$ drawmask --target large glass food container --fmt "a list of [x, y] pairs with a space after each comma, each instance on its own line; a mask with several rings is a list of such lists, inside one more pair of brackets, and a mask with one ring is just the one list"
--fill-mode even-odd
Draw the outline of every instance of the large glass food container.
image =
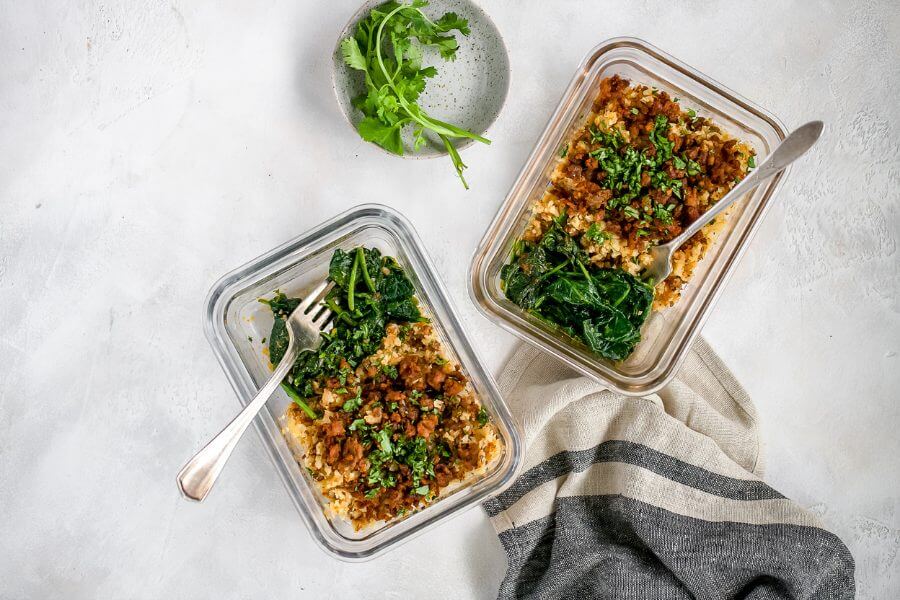
[[254, 421], [258, 432], [299, 513], [315, 540], [327, 551], [345, 560], [368, 559], [503, 490], [514, 478], [522, 457], [522, 436], [490, 377], [475, 353], [418, 236], [405, 218], [385, 206], [370, 204], [354, 208], [225, 275], [211, 289], [206, 303], [205, 333], [242, 405], [247, 405], [272, 372], [262, 340], [269, 335], [272, 324], [271, 311], [257, 300], [279, 290], [290, 296], [303, 296], [327, 276], [329, 261], [335, 248], [350, 249], [359, 245], [379, 248], [382, 253], [396, 258], [414, 284], [423, 312], [430, 317], [447, 352], [457, 359], [498, 430], [503, 447], [499, 460], [485, 473], [451, 492], [417, 513], [357, 532], [346, 520], [326, 517], [325, 501], [308, 474], [296, 461], [291, 446], [281, 434], [281, 418], [291, 401], [280, 389]]
[[501, 289], [500, 269], [508, 260], [514, 242], [523, 234], [534, 202], [541, 198], [548, 186], [550, 174], [559, 161], [560, 150], [573, 133], [587, 122], [602, 79], [617, 74], [635, 83], [654, 86], [680, 99], [682, 107], [695, 109], [700, 116], [708, 117], [734, 136], [753, 145], [760, 163], [785, 136], [785, 128], [773, 115], [650, 44], [634, 38], [615, 38], [598, 45], [585, 57], [536, 146], [477, 249], [469, 273], [469, 293], [485, 316], [513, 333], [560, 358], [574, 368], [625, 395], [640, 396], [659, 390], [675, 375], [723, 287], [785, 177], [786, 172], [760, 185], [731, 209], [726, 228], [695, 270], [680, 299], [673, 307], [652, 314], [642, 330], [642, 340], [627, 361], [615, 362], [593, 355], [583, 344], [561, 333], [508, 300]]

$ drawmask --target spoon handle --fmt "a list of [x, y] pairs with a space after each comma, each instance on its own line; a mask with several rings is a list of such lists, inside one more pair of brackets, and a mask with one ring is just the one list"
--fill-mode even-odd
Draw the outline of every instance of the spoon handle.
[[273, 394], [292, 366], [298, 352], [297, 346], [291, 335], [289, 345], [282, 359], [270, 378], [253, 399], [231, 422], [188, 462], [177, 475], [179, 489], [186, 498], [200, 502], [205, 498], [214, 484], [235, 447], [245, 431], [269, 398]]
[[678, 236], [665, 245], [674, 249], [679, 247], [733, 203], [762, 182], [783, 170], [812, 147], [818, 139], [823, 129], [823, 121], [811, 121], [794, 130], [755, 170], [743, 179], [727, 194], [689, 226]]

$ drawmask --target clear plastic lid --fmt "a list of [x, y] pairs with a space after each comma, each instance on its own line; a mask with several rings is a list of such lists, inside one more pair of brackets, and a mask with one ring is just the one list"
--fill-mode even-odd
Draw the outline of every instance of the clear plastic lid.
[[272, 373], [262, 340], [269, 335], [272, 324], [271, 311], [257, 300], [278, 290], [290, 295], [301, 296], [327, 277], [329, 261], [335, 248], [349, 249], [361, 245], [375, 247], [398, 260], [413, 283], [421, 307], [430, 318], [446, 352], [457, 360], [496, 427], [503, 446], [500, 456], [483, 475], [477, 476], [415, 513], [358, 532], [344, 519], [326, 517], [325, 501], [307, 472], [298, 465], [290, 446], [281, 433], [281, 418], [291, 401], [281, 390], [274, 395], [254, 423], [297, 509], [316, 541], [327, 551], [345, 560], [363, 560], [377, 555], [499, 492], [513, 481], [522, 458], [522, 438], [517, 425], [476, 354], [415, 231], [405, 218], [386, 206], [370, 204], [358, 206], [225, 275], [212, 287], [206, 302], [205, 333], [242, 405], [246, 405]]
[[522, 338], [546, 350], [579, 371], [598, 380], [621, 393], [638, 397], [658, 390], [674, 376], [734, 266], [747, 245], [787, 172], [762, 184], [732, 208], [725, 229], [695, 269], [678, 302], [672, 307], [652, 314], [642, 330], [642, 340], [628, 360], [616, 362], [600, 358], [508, 300], [501, 289], [500, 269], [508, 260], [514, 242], [521, 237], [530, 218], [532, 204], [543, 196], [557, 162], [560, 148], [588, 119], [602, 79], [616, 74], [635, 83], [656, 87], [680, 99], [680, 104], [713, 121], [735, 137], [751, 144], [761, 162], [785, 136], [785, 129], [773, 115], [656, 48], [636, 38], [614, 38], [599, 45], [585, 57], [536, 146], [477, 249], [469, 273], [469, 295], [488, 318]]

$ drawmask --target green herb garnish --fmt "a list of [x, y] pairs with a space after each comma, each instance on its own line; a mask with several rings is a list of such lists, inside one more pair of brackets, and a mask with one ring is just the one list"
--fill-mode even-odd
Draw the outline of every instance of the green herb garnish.
[[670, 124], [665, 115], [660, 114], [655, 117], [652, 128], [648, 135], [654, 151], [652, 155], [645, 150], [637, 150], [634, 146], [626, 145], [620, 131], [616, 129], [607, 132], [593, 127], [589, 130], [592, 142], [599, 146], [588, 154], [598, 162], [599, 168], [607, 174], [601, 185], [612, 191], [614, 196], [608, 200], [608, 207], [612, 209], [620, 209], [627, 215], [637, 218], [634, 209], [628, 206], [630, 202], [643, 194], [642, 175], [647, 172], [652, 188], [669, 191], [678, 198], [682, 197], [682, 180], [670, 178], [665, 167], [670, 160], [676, 169], [688, 168], [688, 163], [682, 158], [673, 155], [674, 143], [667, 137]]
[[351, 68], [365, 73], [366, 93], [352, 100], [353, 105], [365, 115], [356, 128], [361, 137], [401, 156], [404, 152], [401, 134], [404, 127], [412, 126], [414, 150], [419, 150], [426, 142], [426, 131], [435, 134], [447, 149], [462, 184], [469, 189], [462, 172], [466, 168], [451, 140], [466, 138], [489, 144], [488, 139], [454, 125], [443, 122], [428, 115], [417, 103], [428, 79], [438, 74], [434, 66], [422, 66], [423, 48], [435, 48], [444, 60], [455, 60], [458, 44], [453, 30], [467, 36], [470, 32], [467, 20], [450, 11], [433, 21], [421, 11], [428, 3], [422, 0], [415, 0], [410, 4], [387, 2], [373, 9], [357, 26], [353, 36], [341, 41], [341, 50], [345, 63]]
[[695, 161], [690, 159], [685, 159], [686, 167], [686, 174], [689, 176], [694, 176], [700, 173], [702, 169], [699, 164]]
[[382, 364], [378, 366], [380, 370], [387, 378], [394, 380], [398, 378], [398, 372], [396, 366], [386, 364]]
[[583, 237], [587, 239], [587, 240], [596, 244], [601, 244], [611, 238], [611, 234], [605, 231], [596, 223], [592, 223], [588, 228]]
[[655, 204], [652, 217], [660, 221], [664, 224], [668, 225], [673, 223], [673, 212], [675, 208], [675, 203], [671, 203], [664, 206], [659, 204]]
[[348, 399], [344, 402], [342, 406], [342, 410], [346, 412], [352, 412], [357, 410], [362, 404], [362, 400], [361, 396], [362, 388], [357, 388], [356, 395], [353, 397]]

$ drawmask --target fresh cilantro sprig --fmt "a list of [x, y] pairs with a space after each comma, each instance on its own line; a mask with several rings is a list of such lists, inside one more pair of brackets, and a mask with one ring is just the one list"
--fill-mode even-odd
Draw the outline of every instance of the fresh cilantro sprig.
[[353, 105], [365, 115], [356, 128], [362, 138], [398, 155], [405, 154], [401, 134], [404, 127], [413, 126], [413, 150], [418, 150], [426, 143], [425, 132], [430, 131], [437, 135], [443, 143], [464, 186], [468, 189], [462, 170], [467, 169], [451, 139], [468, 138], [490, 145], [490, 140], [459, 127], [431, 117], [416, 102], [425, 88], [426, 80], [435, 76], [438, 71], [432, 66], [422, 66], [422, 47], [435, 47], [444, 60], [454, 60], [459, 46], [453, 31], [466, 35], [470, 33], [467, 20], [452, 12], [446, 13], [434, 22], [421, 11], [428, 3], [423, 0], [414, 0], [410, 5], [391, 1], [375, 8], [359, 23], [353, 36], [341, 41], [341, 51], [345, 62], [350, 68], [365, 72], [366, 92], [353, 100]]

